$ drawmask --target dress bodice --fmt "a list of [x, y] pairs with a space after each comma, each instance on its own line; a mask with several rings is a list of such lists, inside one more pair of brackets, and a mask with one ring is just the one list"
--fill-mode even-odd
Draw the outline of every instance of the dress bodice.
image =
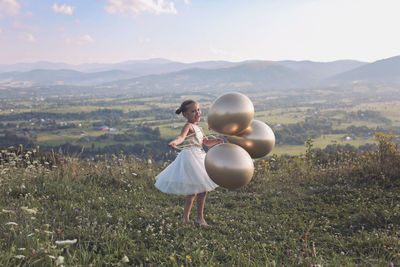
[[195, 132], [190, 135], [188, 135], [185, 139], [184, 144], [190, 146], [195, 146], [202, 147], [203, 141], [204, 136], [201, 129], [198, 125], [192, 124], [190, 124]]

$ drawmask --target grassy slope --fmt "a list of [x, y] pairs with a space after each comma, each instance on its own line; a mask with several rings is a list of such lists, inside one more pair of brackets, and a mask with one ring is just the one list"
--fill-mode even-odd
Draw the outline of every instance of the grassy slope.
[[[276, 161], [256, 161], [256, 172], [250, 184], [238, 191], [230, 191], [220, 188], [210, 193], [206, 202], [205, 214], [211, 228], [202, 228], [194, 224], [180, 225], [179, 220], [183, 210], [184, 197], [163, 194], [154, 188], [154, 177], [163, 168], [137, 159], [116, 158], [103, 162], [88, 162], [70, 158], [59, 163], [57, 168], [51, 171], [39, 164], [34, 167], [12, 169], [8, 164], [1, 165], [0, 232], [0, 266], [28, 266], [55, 265], [55, 259], [62, 255], [65, 259], [65, 265], [93, 266], [130, 264], [180, 266], [248, 265], [253, 266], [267, 265], [306, 266], [313, 264], [328, 266], [378, 265], [384, 266], [391, 262], [399, 265], [400, 197], [399, 157], [397, 151], [378, 164], [378, 154], [351, 155], [346, 153], [338, 154], [339, 159], [320, 166], [312, 153], [308, 153], [303, 157], [277, 157]], [[55, 240], [77, 239], [77, 243], [66, 247], [55, 246]], [[122, 263], [123, 256], [129, 257], [129, 263]], [[17, 259], [16, 255], [24, 255], [24, 259]], [[191, 216], [195, 220], [195, 206]], [[18, 225], [6, 224], [12, 221]]]

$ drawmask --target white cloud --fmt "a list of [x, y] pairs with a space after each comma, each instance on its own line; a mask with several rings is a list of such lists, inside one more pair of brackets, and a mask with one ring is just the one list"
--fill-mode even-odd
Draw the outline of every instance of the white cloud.
[[229, 52], [229, 51], [217, 48], [215, 48], [215, 47], [211, 45], [209, 48], [212, 54], [216, 56], [221, 56], [226, 57], [226, 56], [230, 57], [233, 56], [233, 53]]
[[151, 41], [151, 39], [146, 37], [141, 37], [140, 36], [139, 41], [141, 44], [150, 43]]
[[15, 0], [0, 0], [0, 17], [3, 15], [14, 15], [18, 14], [21, 7], [19, 3]]
[[73, 14], [75, 7], [64, 4], [60, 6], [56, 3], [54, 3], [52, 7], [53, 11], [56, 13], [60, 13], [68, 15], [73, 15]]
[[87, 33], [86, 35], [76, 36], [68, 36], [64, 37], [65, 42], [69, 44], [80, 45], [85, 45], [96, 42], [95, 41], [95, 39], [89, 35]]
[[13, 23], [13, 28], [19, 31], [26, 32], [37, 32], [41, 29], [37, 26], [33, 25], [29, 25], [23, 24], [17, 21]]
[[36, 38], [31, 34], [30, 33], [26, 33], [26, 39], [30, 42], [36, 42]]
[[190, 5], [190, 0], [184, 0], [184, 3], [188, 5], [189, 3]]
[[127, 14], [134, 16], [136, 16], [144, 12], [152, 13], [157, 15], [162, 14], [177, 14], [177, 11], [175, 7], [173, 2], [166, 0], [106, 0], [107, 4], [104, 9], [107, 13], [114, 14], [118, 13]]
[[32, 43], [36, 42], [36, 39], [34, 35], [30, 33], [23, 33], [20, 35], [20, 39], [21, 39], [28, 42]]

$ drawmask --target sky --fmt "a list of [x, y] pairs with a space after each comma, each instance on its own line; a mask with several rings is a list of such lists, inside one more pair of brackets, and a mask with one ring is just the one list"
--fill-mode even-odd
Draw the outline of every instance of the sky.
[[73, 64], [92, 63], [113, 63], [131, 60], [143, 60], [153, 58], [162, 58], [183, 62], [190, 62], [214, 60], [240, 61], [247, 60], [307, 60], [323, 62], [338, 60], [349, 59], [371, 62], [385, 58], [400, 55], [400, 35], [398, 31], [400, 24], [400, 0], [394, 0], [61, 0], [0, 0], [0, 64], [11, 64], [25, 62], [47, 61]]

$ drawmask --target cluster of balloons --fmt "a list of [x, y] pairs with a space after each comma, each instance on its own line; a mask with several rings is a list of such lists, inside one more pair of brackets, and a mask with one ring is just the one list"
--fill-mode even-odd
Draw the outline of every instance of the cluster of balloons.
[[266, 124], [258, 120], [254, 120], [254, 106], [250, 99], [246, 96], [240, 93], [232, 92], [223, 95], [217, 98], [211, 105], [207, 119], [209, 128], [221, 134], [225, 135], [229, 143], [220, 144], [213, 147], [207, 152], [205, 160], [205, 167], [208, 174], [213, 181], [220, 186], [230, 189], [235, 189], [243, 186], [249, 183], [252, 178], [254, 171], [254, 164], [252, 158], [259, 158], [268, 154], [273, 148], [275, 144], [275, 136], [271, 128]]

